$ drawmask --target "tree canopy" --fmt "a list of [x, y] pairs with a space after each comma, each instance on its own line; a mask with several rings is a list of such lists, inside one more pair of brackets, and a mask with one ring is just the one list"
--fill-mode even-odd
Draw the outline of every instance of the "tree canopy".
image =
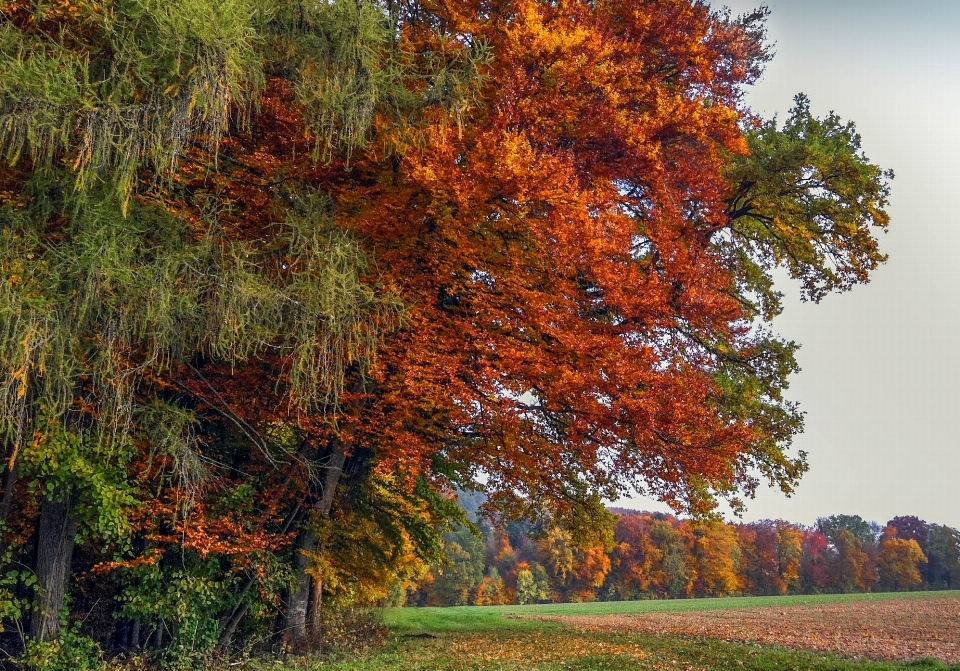
[[[764, 38], [765, 7], [740, 17], [691, 0], [462, 2], [342, 0], [307, 5], [273, 1], [16, 0], [0, 5], [0, 371], [0, 432], [7, 449], [2, 511], [8, 559], [36, 553], [37, 594], [18, 586], [0, 600], [10, 618], [29, 610], [33, 638], [56, 638], [72, 563], [104, 577], [119, 648], [166, 647], [190, 654], [230, 645], [235, 634], [276, 626], [297, 642], [320, 626], [321, 603], [372, 602], [425, 567], [442, 552], [445, 524], [464, 518], [450, 495], [456, 489], [485, 489], [491, 511], [548, 522], [585, 547], [610, 537], [610, 520], [600, 502], [637, 490], [703, 517], [724, 498], [738, 507], [764, 480], [789, 493], [806, 468], [805, 456], [788, 450], [803, 415], [784, 395], [797, 349], [767, 326], [781, 307], [772, 272], [783, 266], [811, 301], [862, 282], [883, 259], [874, 234], [885, 227], [889, 173], [869, 163], [851, 123], [815, 117], [801, 95], [785, 123], [757, 118], [741, 100], [771, 55]], [[178, 590], [196, 596], [188, 614], [164, 596]], [[530, 595], [540, 578], [529, 568]]]

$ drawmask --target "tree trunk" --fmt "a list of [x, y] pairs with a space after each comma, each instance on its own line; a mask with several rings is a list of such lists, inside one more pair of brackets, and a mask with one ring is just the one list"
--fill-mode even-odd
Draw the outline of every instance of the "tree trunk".
[[[217, 648], [222, 650], [228, 647], [233, 635], [249, 608], [249, 603], [245, 598], [257, 582], [252, 572], [243, 583], [238, 593], [239, 598], [236, 606], [229, 612], [223, 614], [220, 619], [220, 625]], [[286, 534], [294, 524], [298, 524], [304, 515], [304, 511], [298, 507], [292, 510], [280, 528], [280, 534]], [[285, 625], [286, 619], [283, 613], [279, 613], [274, 628], [275, 633], [282, 630]]]
[[221, 617], [217, 647], [222, 650], [229, 646], [232, 637], [237, 627], [249, 608], [249, 604], [246, 600], [246, 595], [252, 588], [255, 583], [254, 573], [250, 573], [240, 588], [239, 593], [239, 600], [236, 606], [228, 613]]
[[217, 649], [222, 650], [227, 648], [237, 627], [249, 609], [249, 602], [243, 601], [232, 614], [230, 619], [227, 623], [218, 641]]
[[[311, 514], [307, 519], [296, 541], [293, 563], [295, 582], [290, 594], [284, 627], [285, 634], [289, 641], [295, 644], [305, 642], [308, 632], [307, 624], [311, 609], [312, 579], [308, 571], [311, 561], [307, 553], [316, 553], [319, 548], [319, 538], [310, 521], [317, 516], [325, 517], [329, 515], [333, 505], [336, 490], [347, 455], [339, 446], [334, 446], [323, 475], [321, 494], [311, 508]], [[320, 603], [315, 603], [311, 621], [319, 621]]]
[[287, 637], [291, 642], [298, 643], [303, 642], [307, 636], [307, 614], [309, 602], [311, 577], [307, 571], [310, 565], [310, 560], [304, 552], [316, 552], [319, 544], [319, 539], [316, 533], [311, 529], [305, 527], [300, 533], [297, 539], [293, 561], [295, 581], [290, 593], [284, 629]]
[[31, 637], [41, 641], [56, 638], [60, 630], [60, 611], [64, 604], [74, 545], [76, 530], [75, 522], [71, 517], [73, 503], [71, 494], [67, 494], [62, 500], [46, 498], [41, 505], [37, 534], [36, 570], [37, 584], [31, 619]]
[[[19, 464], [16, 458], [19, 451], [17, 445], [13, 444], [7, 451], [9, 454], [3, 476], [3, 493], [0, 499], [0, 533], [6, 531], [6, 526], [12, 508], [16, 486], [18, 481], [19, 471]], [[2, 539], [0, 539], [0, 548], [3, 547]]]
[[5, 527], [7, 523], [12, 507], [16, 485], [18, 481], [18, 465], [15, 464], [12, 469], [8, 466], [4, 473], [3, 482], [3, 494], [0, 500], [0, 522]]
[[[220, 623], [217, 648], [221, 650], [226, 649], [230, 644], [233, 635], [249, 608], [249, 603], [246, 599], [247, 595], [255, 585], [256, 581], [252, 572], [240, 587], [238, 594], [238, 602], [235, 607], [228, 612], [223, 613], [220, 619]], [[279, 529], [279, 534], [286, 534], [295, 525], [299, 524], [305, 515], [305, 511], [298, 504], [288, 515]], [[311, 448], [311, 442], [305, 439], [301, 444], [297, 453], [298, 458], [305, 459]], [[286, 620], [285, 614], [280, 612], [274, 625], [274, 632], [281, 632], [285, 626]], [[294, 470], [290, 469], [284, 480], [281, 489], [286, 488], [293, 479]]]

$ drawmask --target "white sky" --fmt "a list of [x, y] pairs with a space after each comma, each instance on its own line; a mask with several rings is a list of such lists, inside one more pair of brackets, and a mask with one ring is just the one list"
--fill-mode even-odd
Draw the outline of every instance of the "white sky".
[[[806, 432], [797, 438], [794, 447], [808, 451], [810, 468], [793, 497], [787, 500], [778, 490], [764, 490], [750, 503], [744, 519], [780, 518], [811, 525], [818, 516], [845, 513], [884, 523], [895, 515], [916, 515], [928, 521], [960, 527], [960, 232], [956, 206], [960, 184], [960, 0], [772, 0], [768, 30], [777, 52], [760, 83], [749, 92], [748, 104], [765, 117], [786, 115], [795, 93], [806, 92], [818, 117], [834, 109], [842, 118], [855, 121], [869, 160], [897, 174], [892, 184], [890, 233], [881, 236], [881, 246], [891, 259], [876, 272], [871, 283], [814, 305], [801, 303], [789, 283], [781, 288], [788, 294], [784, 313], [774, 323], [780, 334], [803, 345], [798, 358], [803, 371], [794, 377], [789, 394], [806, 412]], [[749, 0], [720, 0], [739, 15], [757, 5]], [[638, 509], [665, 509], [644, 498], [615, 504]]]

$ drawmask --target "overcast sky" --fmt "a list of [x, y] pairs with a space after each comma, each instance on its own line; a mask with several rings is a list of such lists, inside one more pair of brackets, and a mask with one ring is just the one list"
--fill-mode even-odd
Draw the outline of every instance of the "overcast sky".
[[[916, 515], [928, 521], [960, 527], [960, 240], [957, 201], [960, 197], [960, 0], [772, 0], [768, 29], [777, 53], [760, 82], [748, 93], [748, 104], [765, 117], [785, 117], [795, 93], [806, 92], [818, 117], [832, 111], [858, 125], [864, 151], [872, 162], [895, 171], [890, 207], [891, 227], [880, 243], [890, 260], [876, 272], [870, 284], [812, 305], [799, 302], [794, 286], [784, 285], [786, 310], [774, 323], [779, 333], [802, 344], [798, 359], [803, 371], [794, 377], [788, 395], [806, 410], [806, 429], [794, 446], [808, 452], [810, 468], [792, 499], [774, 490], [760, 491], [743, 519], [780, 518], [811, 525], [817, 517], [846, 512], [883, 524], [895, 515]], [[739, 15], [757, 6], [748, 0], [728, 0], [724, 3]], [[643, 509], [664, 509], [640, 499], [616, 504]]]

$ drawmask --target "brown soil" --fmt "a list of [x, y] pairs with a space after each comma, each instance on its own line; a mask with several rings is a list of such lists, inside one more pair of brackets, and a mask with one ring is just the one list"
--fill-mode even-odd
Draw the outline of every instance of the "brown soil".
[[744, 642], [752, 642], [828, 651], [881, 660], [910, 660], [931, 656], [949, 664], [960, 664], [960, 597], [923, 599], [890, 600], [836, 604], [754, 608], [690, 612], [666, 612], [580, 616], [541, 616], [536, 619], [562, 622], [576, 628], [594, 631], [628, 631], [689, 636]]

